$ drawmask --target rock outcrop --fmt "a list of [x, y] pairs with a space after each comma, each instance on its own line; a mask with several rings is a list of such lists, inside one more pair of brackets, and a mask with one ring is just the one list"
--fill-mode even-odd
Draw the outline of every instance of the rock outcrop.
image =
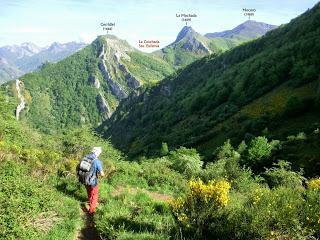
[[99, 64], [99, 69], [100, 69], [102, 73], [104, 78], [107, 82], [113, 95], [115, 95], [118, 99], [122, 99], [127, 97], [128, 95], [122, 88], [122, 87], [112, 80], [110, 75], [108, 72], [105, 62], [104, 61]]
[[88, 80], [89, 84], [90, 84], [96, 88], [99, 89], [100, 87], [100, 82], [98, 78], [99, 77], [93, 76], [91, 75]]
[[102, 93], [99, 93], [97, 96], [96, 102], [97, 100], [97, 106], [99, 111], [103, 118], [103, 120], [109, 119], [112, 113], [111, 109], [108, 104]]
[[16, 119], [19, 120], [20, 114], [23, 110], [25, 107], [25, 99], [22, 93], [21, 94], [22, 90], [23, 85], [24, 86], [23, 82], [18, 79], [16, 81], [16, 86], [17, 96], [20, 102], [17, 107], [16, 110]]

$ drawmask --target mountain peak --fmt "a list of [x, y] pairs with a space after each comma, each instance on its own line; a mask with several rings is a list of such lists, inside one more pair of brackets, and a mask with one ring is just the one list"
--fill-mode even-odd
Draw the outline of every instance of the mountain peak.
[[277, 27], [276, 25], [272, 25], [262, 22], [258, 22], [254, 20], [247, 20], [234, 28], [231, 30], [226, 30], [228, 31], [209, 33], [205, 34], [205, 36], [210, 38], [219, 37], [227, 38], [242, 37], [255, 38], [259, 37], [263, 35], [267, 32]]
[[248, 20], [244, 22], [235, 28], [233, 29], [236, 29], [241, 26], [244, 27], [251, 28], [255, 28], [257, 30], [264, 30], [268, 31], [273, 29], [277, 27], [276, 25], [272, 25], [262, 22], [258, 22], [254, 20]]
[[186, 38], [190, 38], [194, 37], [197, 33], [191, 26], [184, 26], [177, 36], [177, 37], [175, 41], [175, 42], [179, 42], [181, 39]]

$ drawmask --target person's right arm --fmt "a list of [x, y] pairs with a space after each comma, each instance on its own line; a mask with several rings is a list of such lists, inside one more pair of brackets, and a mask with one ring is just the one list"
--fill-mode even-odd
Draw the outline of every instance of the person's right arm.
[[102, 177], [106, 176], [105, 175], [103, 170], [101, 161], [100, 160], [97, 162], [97, 166], [98, 174]]

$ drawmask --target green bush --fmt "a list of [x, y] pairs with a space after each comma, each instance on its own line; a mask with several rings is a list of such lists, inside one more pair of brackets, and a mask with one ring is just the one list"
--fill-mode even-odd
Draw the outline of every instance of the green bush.
[[271, 156], [272, 151], [273, 147], [272, 144], [269, 143], [267, 138], [262, 136], [258, 136], [260, 137], [255, 137], [250, 143], [247, 149], [246, 156], [244, 162], [247, 165], [254, 168], [260, 165]]
[[168, 144], [166, 143], [162, 143], [161, 149], [160, 152], [161, 157], [162, 156], [166, 156], [169, 152]]
[[275, 167], [270, 168], [265, 171], [264, 175], [267, 180], [270, 187], [275, 187], [284, 186], [290, 188], [303, 188], [302, 182], [306, 179], [302, 176], [304, 171], [300, 170], [300, 172], [295, 172], [291, 170], [291, 165], [289, 162], [283, 161], [279, 161], [278, 163], [274, 163], [273, 166]]
[[200, 156], [195, 149], [188, 149], [184, 147], [181, 147], [174, 151], [171, 151], [168, 157], [169, 161], [172, 163], [171, 167], [178, 172], [184, 175], [185, 177], [190, 178], [197, 175], [201, 171], [203, 163]]

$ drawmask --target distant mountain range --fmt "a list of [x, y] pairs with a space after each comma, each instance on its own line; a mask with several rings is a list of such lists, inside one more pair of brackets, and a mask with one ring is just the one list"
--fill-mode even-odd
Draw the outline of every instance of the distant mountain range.
[[27, 42], [20, 45], [16, 45], [0, 47], [0, 84], [9, 80], [15, 79], [25, 73], [35, 70], [45, 62], [56, 62], [72, 54], [86, 46], [86, 44], [82, 43], [73, 42], [65, 43], [59, 43], [55, 42], [47, 47], [41, 47], [29, 42]]
[[[156, 57], [161, 58], [176, 69], [183, 67], [206, 55], [214, 53], [218, 54], [236, 46], [244, 42], [254, 39], [263, 35], [268, 31], [276, 28], [276, 26], [250, 20], [243, 23], [231, 30], [215, 33], [208, 33], [204, 35], [199, 34], [191, 27], [186, 26], [182, 28], [174, 42], [160, 50], [153, 53]], [[42, 48], [30, 42], [27, 42], [20, 45], [16, 45], [0, 47], [0, 84], [18, 77], [25, 73], [33, 71], [40, 67], [44, 62], [57, 62], [81, 49], [87, 45], [83, 43], [71, 42], [63, 44], [56, 42], [47, 47]]]
[[[89, 45], [76, 53], [54, 64], [46, 64], [38, 71], [23, 76], [19, 79], [24, 82], [27, 107], [24, 112], [27, 119], [36, 127], [46, 131], [53, 129], [60, 129], [66, 126], [88, 124], [97, 126], [104, 120], [109, 118], [116, 109], [120, 101], [126, 98], [132, 94], [137, 95], [145, 88], [149, 88], [173, 74], [178, 70], [202, 57], [212, 54], [214, 57], [246, 41], [251, 40], [250, 36], [239, 38], [220, 37], [208, 38], [198, 33], [190, 27], [184, 26], [174, 41], [169, 45], [160, 50], [150, 53], [145, 53], [129, 45], [128, 42], [111, 35], [100, 36]], [[42, 63], [38, 59], [56, 60], [48, 56], [59, 56], [63, 53], [78, 50], [67, 44], [63, 46], [55, 43], [44, 50], [39, 50], [34, 46], [29, 46], [16, 62], [24, 71], [31, 71], [31, 67]], [[33, 55], [33, 51], [39, 52]], [[257, 29], [262, 25], [258, 24]]]
[[175, 41], [169, 45], [160, 50], [155, 52], [155, 54], [161, 57], [176, 68], [183, 67], [191, 63], [195, 60], [209, 54], [214, 53], [218, 54], [242, 43], [259, 37], [271, 30], [276, 28], [277, 26], [255, 21], [249, 20], [233, 28], [235, 29], [214, 33], [209, 33], [202, 35], [189, 26], [185, 26], [179, 33]]

